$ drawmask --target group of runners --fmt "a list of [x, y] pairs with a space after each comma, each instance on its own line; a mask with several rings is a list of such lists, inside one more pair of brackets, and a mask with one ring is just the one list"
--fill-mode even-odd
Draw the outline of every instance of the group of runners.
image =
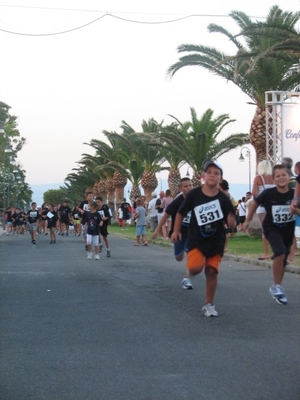
[[[191, 181], [187, 178], [181, 179], [180, 193], [167, 208], [165, 214], [151, 236], [155, 238], [168, 217], [172, 216], [172, 225], [170, 235], [171, 239], [174, 244], [174, 255], [177, 260], [181, 261], [186, 251], [186, 275], [182, 282], [182, 289], [193, 289], [191, 278], [204, 270], [206, 278], [205, 303], [202, 310], [206, 317], [214, 317], [218, 316], [214, 303], [214, 299], [217, 286], [218, 272], [223, 254], [226, 237], [225, 226], [233, 231], [236, 227], [237, 220], [234, 208], [229, 196], [219, 189], [223, 178], [223, 169], [220, 164], [212, 160], [207, 160], [203, 166], [203, 184], [197, 188], [191, 189]], [[258, 206], [263, 204], [266, 210], [266, 216], [263, 222], [263, 228], [264, 234], [269, 242], [273, 252], [272, 260], [273, 282], [269, 289], [271, 296], [280, 304], [287, 305], [287, 299], [282, 286], [283, 279], [288, 256], [293, 242], [295, 230], [295, 216], [300, 214], [300, 175], [296, 178], [298, 183], [296, 189], [289, 188], [290, 175], [286, 165], [278, 164], [273, 167], [272, 172], [274, 187], [263, 191], [260, 195], [254, 198], [247, 216], [241, 227], [241, 231], [247, 231], [250, 222]]]

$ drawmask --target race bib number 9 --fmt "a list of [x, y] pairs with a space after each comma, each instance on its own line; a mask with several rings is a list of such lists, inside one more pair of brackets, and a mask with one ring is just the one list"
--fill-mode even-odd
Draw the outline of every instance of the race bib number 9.
[[290, 215], [289, 208], [291, 206], [287, 205], [277, 205], [279, 206], [273, 205], [272, 207], [272, 211], [273, 223], [276, 224], [284, 224], [290, 222], [292, 222], [295, 218], [295, 216], [291, 214]]
[[194, 208], [194, 212], [199, 226], [204, 226], [202, 225], [210, 224], [218, 220], [220, 220], [224, 218], [220, 203], [218, 199], [215, 200], [198, 206]]

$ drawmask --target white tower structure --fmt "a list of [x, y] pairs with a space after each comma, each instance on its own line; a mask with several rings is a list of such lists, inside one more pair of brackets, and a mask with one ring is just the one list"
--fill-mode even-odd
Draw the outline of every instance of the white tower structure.
[[282, 91], [269, 91], [265, 92], [266, 120], [266, 159], [270, 161], [272, 165], [280, 164], [283, 157], [291, 157], [295, 165], [296, 161], [300, 161], [300, 84], [292, 92]]

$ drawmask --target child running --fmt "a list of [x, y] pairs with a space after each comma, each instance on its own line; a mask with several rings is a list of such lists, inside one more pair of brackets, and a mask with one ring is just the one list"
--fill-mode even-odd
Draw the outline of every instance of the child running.
[[[192, 183], [189, 178], [185, 177], [180, 180], [179, 190], [180, 192], [171, 203], [167, 206], [165, 211], [157, 227], [153, 233], [151, 238], [155, 239], [159, 233], [169, 217], [171, 216], [171, 228], [169, 234], [170, 238], [173, 232], [176, 214], [178, 209], [184, 200], [187, 194], [192, 188]], [[174, 243], [174, 256], [177, 261], [182, 261], [184, 257], [184, 254], [187, 248], [188, 229], [190, 218], [191, 213], [187, 213], [189, 214], [182, 220], [181, 230], [181, 238], [178, 242]], [[189, 273], [187, 268], [186, 273], [182, 281], [182, 289], [189, 290], [193, 289], [193, 286], [189, 277]]]
[[218, 163], [212, 160], [208, 160], [203, 164], [204, 178], [204, 184], [200, 187], [190, 190], [187, 194], [185, 199], [179, 208], [176, 217], [172, 237], [173, 244], [181, 240], [181, 227], [183, 219], [191, 211], [191, 217], [188, 232], [188, 239], [187, 258], [186, 265], [189, 271], [190, 275], [198, 275], [205, 268], [206, 282], [205, 305], [201, 308], [206, 317], [217, 317], [219, 313], [215, 310], [214, 299], [217, 286], [217, 280], [218, 272], [224, 250], [225, 238], [225, 222], [229, 228], [234, 229], [236, 225], [236, 219], [233, 207], [231, 201], [224, 193], [219, 190], [219, 185], [222, 179], [223, 171], [222, 166]]
[[59, 212], [55, 211], [55, 205], [53, 204], [49, 204], [48, 209], [48, 213], [47, 211], [46, 218], [47, 218], [45, 226], [50, 229], [50, 244], [56, 244], [56, 225], [58, 218], [58, 213]]
[[103, 223], [100, 215], [98, 211], [98, 206], [97, 202], [93, 201], [90, 206], [90, 212], [87, 212], [86, 223], [86, 228], [87, 236], [86, 234], [87, 252], [87, 259], [92, 259], [92, 248], [94, 245], [95, 256], [95, 260], [99, 260], [99, 239], [100, 227]]
[[40, 217], [40, 215], [37, 209], [37, 206], [36, 202], [32, 202], [31, 204], [31, 208], [27, 213], [27, 217], [29, 225], [29, 230], [31, 234], [32, 244], [36, 244], [36, 236], [38, 224], [38, 221]]
[[[275, 187], [271, 188], [265, 190], [253, 200], [249, 213], [243, 225], [242, 230], [246, 230], [248, 225], [252, 218], [258, 206], [262, 203], [266, 210], [266, 215], [263, 221], [263, 230], [266, 238], [270, 244], [273, 252], [273, 266], [272, 264], [274, 282], [269, 291], [272, 297], [280, 304], [287, 305], [287, 299], [281, 285], [284, 275], [288, 255], [293, 242], [295, 226], [295, 216], [290, 213], [290, 208], [294, 195], [294, 190], [289, 188], [289, 174], [287, 168], [283, 165], [275, 165], [272, 170], [272, 176], [274, 181]], [[294, 207], [294, 213], [300, 215], [299, 208]]]

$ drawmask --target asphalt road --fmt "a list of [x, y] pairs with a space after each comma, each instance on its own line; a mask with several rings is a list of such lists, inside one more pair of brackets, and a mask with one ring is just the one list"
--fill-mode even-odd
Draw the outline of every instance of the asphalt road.
[[270, 269], [224, 259], [219, 276], [219, 283], [215, 302], [219, 318], [206, 318], [200, 314], [204, 299], [204, 275], [194, 278], [194, 291], [181, 290], [184, 263], [174, 262], [172, 249], [152, 245], [148, 247], [134, 247], [132, 241], [110, 236], [112, 258], [107, 258], [104, 251], [99, 261], [86, 259], [82, 238], [68, 237], [59, 238], [57, 245], [49, 245], [49, 236], [39, 236], [37, 245], [32, 245], [28, 234], [20, 237], [0, 236], [1, 318], [0, 333], [1, 343], [0, 400], [147, 400], [205, 399], [210, 400], [300, 400], [300, 394], [300, 279], [298, 274], [286, 273], [284, 285], [289, 302], [287, 306], [277, 304], [268, 293], [272, 278]]

